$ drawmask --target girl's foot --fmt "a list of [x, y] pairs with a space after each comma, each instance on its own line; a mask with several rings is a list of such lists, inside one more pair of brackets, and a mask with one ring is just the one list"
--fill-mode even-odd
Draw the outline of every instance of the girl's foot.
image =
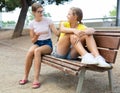
[[98, 63], [95, 59], [93, 55], [91, 53], [87, 53], [83, 56], [82, 57], [81, 63], [92, 65], [98, 65]]
[[112, 67], [109, 63], [108, 64], [102, 56], [98, 56], [94, 59], [98, 62], [98, 66], [100, 67], [111, 68]]
[[28, 83], [28, 80], [20, 80], [19, 83], [20, 85], [24, 85], [24, 84]]
[[32, 84], [32, 88], [35, 89], [39, 88], [41, 85], [39, 82], [35, 82]]

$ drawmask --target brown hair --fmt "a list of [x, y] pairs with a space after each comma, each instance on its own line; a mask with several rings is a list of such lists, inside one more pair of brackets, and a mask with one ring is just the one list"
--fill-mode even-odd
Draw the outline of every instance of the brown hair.
[[33, 3], [32, 6], [32, 11], [35, 12], [36, 12], [38, 8], [43, 8], [41, 4], [39, 3]]
[[73, 15], [77, 15], [77, 21], [79, 21], [79, 23], [83, 23], [81, 21], [83, 17], [83, 13], [81, 9], [77, 7], [72, 7], [69, 9], [73, 11]]

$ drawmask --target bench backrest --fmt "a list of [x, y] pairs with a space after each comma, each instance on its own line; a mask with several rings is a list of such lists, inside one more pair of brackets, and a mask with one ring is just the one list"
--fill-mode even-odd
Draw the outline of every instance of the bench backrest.
[[115, 63], [116, 56], [119, 49], [120, 43], [120, 31], [107, 31], [103, 30], [105, 31], [97, 31], [94, 33], [94, 37], [97, 44], [97, 46], [101, 55], [105, 58], [107, 62], [114, 63]]

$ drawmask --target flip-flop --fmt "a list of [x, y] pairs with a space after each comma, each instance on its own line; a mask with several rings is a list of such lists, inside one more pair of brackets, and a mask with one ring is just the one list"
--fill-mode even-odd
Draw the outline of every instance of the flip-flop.
[[24, 84], [28, 83], [28, 80], [20, 80], [19, 83], [20, 85], [24, 85]]
[[41, 85], [39, 82], [36, 82], [32, 84], [32, 88], [35, 89], [39, 88]]

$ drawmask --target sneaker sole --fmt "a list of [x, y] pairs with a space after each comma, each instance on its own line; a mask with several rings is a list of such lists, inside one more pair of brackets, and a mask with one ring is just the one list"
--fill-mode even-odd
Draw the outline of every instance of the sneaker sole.
[[110, 68], [112, 68], [112, 66], [109, 66], [97, 65], [99, 67]]
[[89, 63], [81, 62], [81, 63], [89, 65], [98, 65], [98, 63]]

